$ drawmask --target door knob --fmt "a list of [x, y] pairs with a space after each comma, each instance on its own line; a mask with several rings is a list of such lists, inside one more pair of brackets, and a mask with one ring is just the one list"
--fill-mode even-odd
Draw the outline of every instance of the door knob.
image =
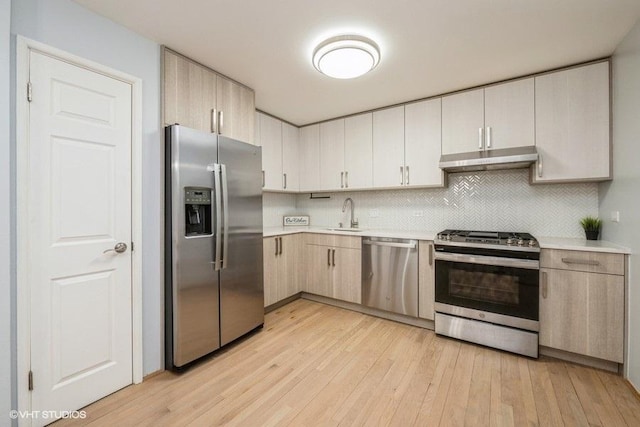
[[113, 249], [108, 249], [102, 252], [105, 253], [113, 251], [114, 251], [117, 253], [122, 253], [126, 251], [127, 250], [127, 246], [126, 243], [122, 242], [120, 242], [116, 244]]

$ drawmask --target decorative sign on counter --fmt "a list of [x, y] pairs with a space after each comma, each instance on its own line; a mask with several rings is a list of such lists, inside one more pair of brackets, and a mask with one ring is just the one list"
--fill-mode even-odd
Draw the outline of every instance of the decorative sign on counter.
[[283, 219], [283, 225], [286, 226], [308, 226], [310, 222], [310, 217], [305, 215], [301, 215], [299, 216], [284, 216]]

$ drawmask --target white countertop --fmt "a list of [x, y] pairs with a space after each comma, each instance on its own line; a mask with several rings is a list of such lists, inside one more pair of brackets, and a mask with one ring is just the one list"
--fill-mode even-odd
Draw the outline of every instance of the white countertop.
[[[331, 230], [327, 227], [310, 226], [292, 227], [265, 227], [263, 231], [263, 237], [269, 237], [300, 233], [334, 234], [336, 235], [359, 236], [382, 237], [412, 239], [433, 241], [438, 232], [436, 231], [410, 230], [389, 230], [363, 229], [359, 232], [341, 231]], [[599, 240], [593, 241], [577, 238], [566, 238], [542, 237], [538, 239], [541, 248], [546, 249], [554, 249], [599, 252], [629, 254], [631, 253], [630, 249], [610, 242]]]

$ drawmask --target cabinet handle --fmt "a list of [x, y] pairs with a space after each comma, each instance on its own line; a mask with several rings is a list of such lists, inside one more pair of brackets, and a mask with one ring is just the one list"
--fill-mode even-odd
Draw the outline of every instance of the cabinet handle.
[[264, 189], [265, 185], [265, 172], [266, 171], [262, 170], [262, 186]]
[[409, 166], [407, 166], [405, 167], [406, 175], [406, 184], [404, 185], [409, 185], [409, 172], [410, 174], [409, 170]]
[[433, 245], [429, 245], [429, 266], [432, 266], [433, 264]]
[[278, 251], [279, 253], [278, 246], [278, 237], [276, 237], [275, 240], [275, 256], [278, 256]]
[[287, 175], [285, 172], [283, 175], [283, 188], [286, 189], [287, 187]]
[[217, 108], [216, 110], [215, 108], [211, 110], [211, 133], [216, 133], [217, 123]]
[[491, 127], [487, 127], [487, 149], [491, 148], [491, 140], [492, 136]]
[[345, 188], [348, 188], [349, 187], [348, 180], [348, 171], [345, 171]]
[[600, 265], [600, 262], [596, 260], [588, 260], [569, 258], [561, 258], [561, 261], [566, 264], [572, 264], [587, 265], [596, 266]]
[[279, 237], [279, 255], [282, 255], [283, 249], [282, 237]]
[[344, 188], [344, 172], [341, 172], [341, 188]]
[[543, 165], [542, 154], [538, 153], [538, 163], [537, 167], [538, 171], [538, 177], [542, 177], [543, 175]]
[[335, 266], [335, 249], [332, 249], [332, 266], [336, 267]]
[[542, 272], [542, 295], [543, 299], [546, 299], [547, 298], [548, 290], [548, 281], [547, 272]]
[[218, 133], [221, 134], [223, 133], [223, 111], [219, 111], [218, 116], [219, 114], [218, 127]]
[[400, 185], [404, 185], [404, 170], [403, 166], [400, 166]]
[[331, 249], [328, 249], [327, 252], [327, 262], [328, 266], [331, 266]]
[[483, 149], [483, 129], [481, 126], [479, 129], [479, 142], [478, 149], [481, 150]]

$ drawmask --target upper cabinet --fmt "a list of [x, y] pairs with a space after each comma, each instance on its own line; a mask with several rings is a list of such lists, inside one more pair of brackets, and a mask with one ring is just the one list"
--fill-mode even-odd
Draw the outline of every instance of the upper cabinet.
[[320, 187], [315, 190], [337, 190], [345, 188], [344, 177], [344, 129], [345, 120], [343, 119], [320, 123], [320, 154], [319, 158], [320, 162]]
[[373, 184], [372, 151], [372, 112], [358, 115], [345, 118], [344, 159], [344, 187], [350, 189], [364, 189], [371, 188]]
[[405, 135], [404, 120], [404, 106], [400, 106], [377, 111], [373, 112], [373, 169], [374, 173], [373, 182], [373, 186], [377, 188], [398, 187], [403, 185], [405, 180], [404, 153], [404, 139]]
[[405, 140], [404, 144], [405, 186], [431, 186], [438, 187], [446, 185], [444, 172], [438, 167], [441, 154], [441, 117], [441, 97], [405, 105]]
[[258, 130], [256, 134], [256, 145], [262, 146], [263, 184], [263, 189], [268, 191], [289, 192], [299, 192], [298, 132], [298, 128], [273, 117], [257, 112], [256, 117]]
[[254, 143], [254, 112], [255, 108], [254, 91], [180, 55], [163, 47], [163, 112], [165, 125], [178, 124], [207, 132], [218, 133], [243, 142]]
[[319, 132], [321, 127], [317, 124], [303, 127], [299, 129], [299, 189], [306, 192], [317, 191], [320, 187], [320, 136]]
[[609, 62], [601, 62], [547, 74], [535, 78], [536, 145], [539, 157], [532, 174], [532, 182], [536, 183], [574, 181], [598, 181], [611, 179], [610, 128], [610, 99]]
[[442, 154], [448, 154], [527, 146], [535, 145], [534, 78], [527, 78], [443, 97], [442, 104]]

